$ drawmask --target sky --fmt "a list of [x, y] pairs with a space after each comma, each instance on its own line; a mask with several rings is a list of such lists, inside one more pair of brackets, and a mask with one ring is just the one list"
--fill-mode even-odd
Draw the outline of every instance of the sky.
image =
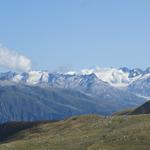
[[[143, 69], [150, 66], [150, 0], [79, 0], [4, 0], [0, 0], [0, 42], [1, 46], [0, 51], [0, 69], [5, 68], [25, 71], [29, 69], [42, 70], [53, 70], [63, 68], [77, 69], [90, 68], [95, 66], [104, 67], [115, 67], [119, 68], [124, 66], [132, 68], [138, 67]], [[14, 62], [13, 65], [9, 62]]]

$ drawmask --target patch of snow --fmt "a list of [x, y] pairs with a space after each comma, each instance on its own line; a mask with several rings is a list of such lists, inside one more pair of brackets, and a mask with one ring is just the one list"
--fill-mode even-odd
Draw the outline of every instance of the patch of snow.
[[20, 74], [17, 74], [17, 76], [16, 74], [12, 80], [14, 82], [19, 83], [23, 78], [24, 77]]
[[126, 87], [133, 82], [141, 77], [141, 75], [133, 77], [134, 78], [129, 78], [129, 72], [125, 72], [120, 69], [112, 68], [100, 68], [98, 67], [94, 69], [85, 69], [81, 70], [81, 72], [80, 73], [84, 75], [88, 75], [93, 73], [101, 80], [108, 83], [112, 86], [120, 88], [125, 87]]
[[74, 71], [70, 71], [64, 74], [68, 75], [75, 75], [77, 73]]
[[34, 84], [32, 85], [40, 83], [41, 81], [44, 82], [48, 82], [48, 73], [44, 72], [44, 73], [40, 71], [31, 71], [29, 72], [28, 73], [28, 77], [26, 82], [28, 83], [26, 84], [32, 84], [30, 85]]

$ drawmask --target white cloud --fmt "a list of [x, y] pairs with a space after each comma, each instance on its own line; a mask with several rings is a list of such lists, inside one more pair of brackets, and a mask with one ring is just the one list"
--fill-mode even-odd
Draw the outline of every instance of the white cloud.
[[20, 54], [12, 50], [8, 49], [8, 48], [1, 45], [0, 46], [0, 66], [3, 67], [10, 69], [16, 70], [19, 71], [29, 71], [31, 68], [31, 60], [25, 56], [24, 55], [20, 55]]

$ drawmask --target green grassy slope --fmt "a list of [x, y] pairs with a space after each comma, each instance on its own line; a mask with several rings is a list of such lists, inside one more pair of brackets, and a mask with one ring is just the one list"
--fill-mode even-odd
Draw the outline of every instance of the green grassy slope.
[[14, 134], [9, 137], [5, 141], [1, 142], [0, 146], [0, 150], [149, 150], [150, 146], [150, 115], [126, 116], [116, 116], [105, 118], [98, 116], [91, 115], [89, 116], [84, 116], [74, 117], [66, 120], [50, 123], [46, 123], [40, 124], [24, 130], [18, 131]]

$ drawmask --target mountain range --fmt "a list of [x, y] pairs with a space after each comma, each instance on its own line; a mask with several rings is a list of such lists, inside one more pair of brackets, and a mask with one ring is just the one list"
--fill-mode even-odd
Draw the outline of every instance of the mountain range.
[[[144, 70], [138, 68], [130, 69], [126, 68], [128, 67], [123, 67], [118, 69], [116, 68], [102, 68], [96, 67], [98, 68], [90, 69], [84, 69], [80, 71], [70, 71], [62, 73], [63, 72], [58, 72], [38, 71], [31, 71], [24, 73], [17, 73], [9, 71], [10, 72], [0, 73], [0, 81], [7, 81], [17, 83], [22, 83], [30, 85], [45, 84], [43, 83], [48, 84], [54, 86], [56, 86], [57, 83], [59, 87], [61, 86], [61, 87], [65, 85], [68, 84], [68, 82], [72, 83], [74, 83], [76, 84], [79, 78], [82, 78], [92, 74], [96, 76], [98, 79], [108, 83], [109, 84], [114, 87], [119, 88], [123, 88], [131, 86], [137, 86], [136, 83], [143, 82], [146, 80], [148, 80], [150, 77], [150, 67]], [[61, 85], [61, 84], [64, 84], [62, 86]], [[70, 81], [67, 82], [67, 81], [68, 80]]]
[[150, 89], [150, 68], [148, 68], [144, 71], [138, 68], [134, 69], [129, 69], [124, 67], [119, 69], [113, 68], [104, 68], [86, 69], [79, 71], [71, 71], [62, 73], [58, 72], [38, 71], [31, 71], [23, 73], [18, 73], [10, 71], [4, 73], [0, 73], [0, 122], [4, 122], [16, 120], [30, 121], [35, 120], [57, 120], [69, 117], [70, 116], [82, 114], [94, 114], [109, 115], [117, 111], [120, 111], [124, 109], [133, 108], [138, 106], [144, 103], [150, 95], [149, 93]]

